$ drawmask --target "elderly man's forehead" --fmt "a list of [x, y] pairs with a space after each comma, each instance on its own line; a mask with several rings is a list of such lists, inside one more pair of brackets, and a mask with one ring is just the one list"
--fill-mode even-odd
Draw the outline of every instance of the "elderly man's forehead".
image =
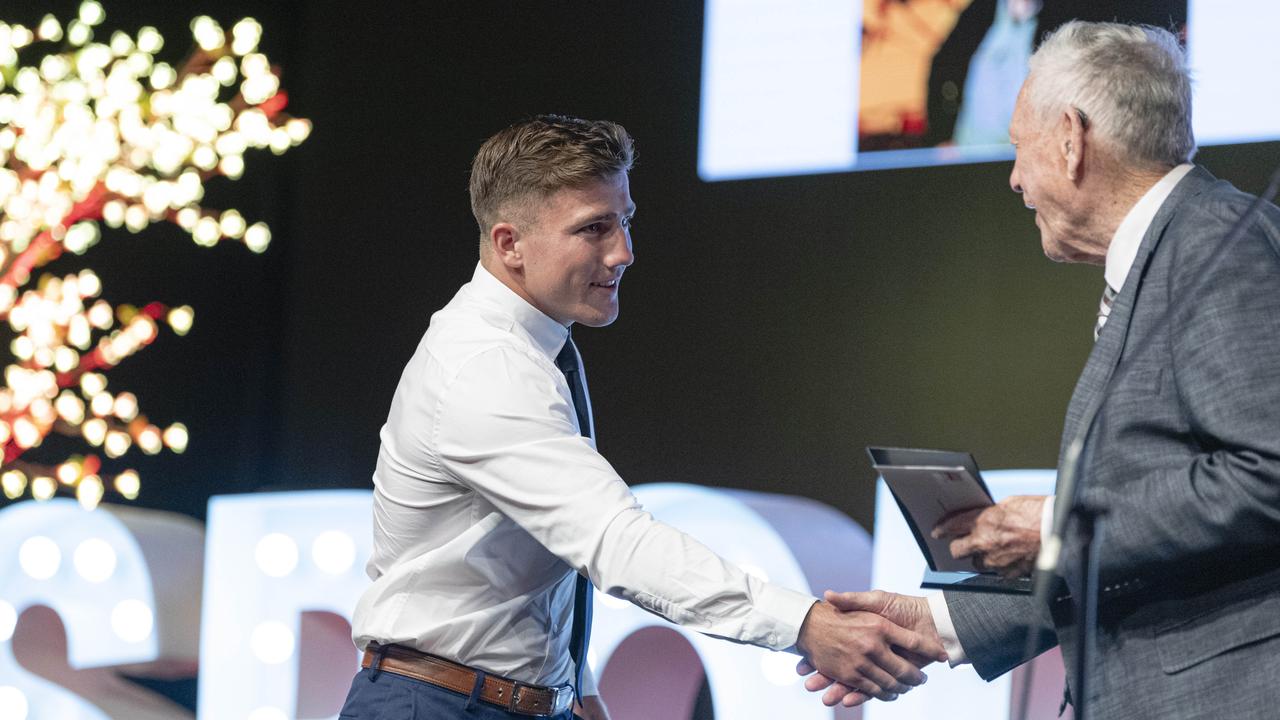
[[1010, 120], [1009, 129], [1009, 133], [1011, 136], [1025, 124], [1027, 113], [1028, 115], [1027, 98], [1027, 88], [1030, 82], [1029, 79], [1024, 84], [1018, 94]]

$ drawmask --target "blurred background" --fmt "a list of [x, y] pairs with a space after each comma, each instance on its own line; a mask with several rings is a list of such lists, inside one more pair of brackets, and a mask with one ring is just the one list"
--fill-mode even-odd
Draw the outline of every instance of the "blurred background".
[[[191, 431], [188, 451], [133, 459], [143, 481], [137, 504], [203, 517], [210, 495], [282, 488], [367, 488], [392, 390], [431, 316], [468, 279], [476, 261], [476, 231], [465, 193], [470, 159], [482, 139], [514, 120], [544, 111], [617, 120], [637, 138], [639, 159], [632, 177], [637, 263], [627, 272], [621, 317], [612, 327], [575, 332], [589, 370], [601, 451], [629, 483], [680, 482], [800, 495], [826, 502], [870, 528], [875, 479], [863, 452], [868, 443], [972, 450], [983, 467], [1054, 467], [1065, 405], [1090, 346], [1101, 269], [1055, 265], [1042, 256], [1032, 217], [1008, 186], [1009, 162], [704, 183], [697, 175], [703, 2], [394, 2], [378, 3], [131, 0], [105, 3], [107, 30], [157, 26], [175, 63], [190, 45], [190, 18], [207, 13], [227, 27], [248, 14], [263, 23], [263, 49], [282, 70], [291, 113], [314, 121], [311, 139], [282, 157], [250, 152], [243, 180], [209, 182], [207, 205], [239, 208], [247, 219], [268, 221], [275, 239], [261, 257], [234, 245], [199, 248], [176, 226], [159, 224], [138, 235], [111, 229], [84, 258], [63, 257], [49, 271], [94, 267], [113, 302], [161, 301], [195, 307], [195, 326], [185, 339], [167, 334], [110, 373], [112, 387], [132, 389], [155, 422], [183, 421]], [[1273, 143], [1206, 148], [1197, 160], [1244, 190], [1258, 191], [1280, 154]], [[10, 0], [2, 19], [34, 25], [46, 13], [73, 18], [79, 2]], [[805, 133], [809, 118], [795, 114], [794, 132]]]

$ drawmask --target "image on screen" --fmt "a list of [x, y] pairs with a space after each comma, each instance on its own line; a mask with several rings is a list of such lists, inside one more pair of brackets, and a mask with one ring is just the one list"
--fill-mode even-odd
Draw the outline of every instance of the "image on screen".
[[1280, 64], [1280, 45], [1269, 39], [1267, 30], [1280, 24], [1280, 3], [1267, 0], [984, 0], [706, 0], [698, 173], [705, 180], [713, 180], [1011, 159], [1006, 128], [1032, 52], [1042, 38], [1071, 19], [1137, 22], [1169, 28], [1186, 42], [1194, 79], [1194, 129], [1200, 145], [1280, 139], [1280, 77], [1270, 70]]

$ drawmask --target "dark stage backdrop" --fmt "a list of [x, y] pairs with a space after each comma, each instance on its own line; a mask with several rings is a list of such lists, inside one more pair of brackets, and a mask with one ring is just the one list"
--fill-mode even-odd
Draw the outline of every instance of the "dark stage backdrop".
[[[108, 27], [160, 26], [172, 51], [186, 46], [189, 17], [207, 12], [228, 26], [246, 13], [264, 22], [267, 51], [284, 67], [292, 111], [315, 121], [313, 137], [284, 157], [250, 156], [244, 182], [220, 188], [218, 197], [273, 225], [275, 241], [264, 257], [237, 248], [197, 249], [176, 230], [109, 235], [83, 259], [100, 270], [113, 300], [158, 299], [195, 304], [197, 325], [186, 339], [166, 337], [113, 373], [112, 384], [132, 387], [155, 420], [186, 420], [193, 436], [188, 454], [146, 460], [141, 503], [201, 515], [208, 495], [276, 487], [368, 487], [381, 426], [400, 371], [435, 311], [470, 277], [476, 258], [476, 232], [465, 193], [470, 158], [482, 139], [514, 119], [544, 111], [618, 120], [635, 134], [640, 152], [631, 187], [639, 208], [634, 237], [638, 262], [625, 275], [622, 317], [611, 327], [574, 333], [587, 360], [601, 450], [629, 483], [674, 481], [804, 495], [831, 504], [870, 528], [875, 480], [862, 450], [869, 443], [971, 449], [986, 468], [1054, 466], [1065, 405], [1087, 354], [1102, 277], [1099, 268], [1055, 265], [1042, 256], [1031, 215], [1008, 187], [1008, 163], [703, 184], [695, 175], [703, 2], [472, 1], [371, 3], [106, 1]], [[1204, 150], [1200, 162], [1246, 190], [1259, 190], [1280, 152], [1270, 144]], [[75, 3], [4, 3], [3, 19], [35, 19], [49, 7], [68, 19]], [[804, 133], [808, 119], [797, 114], [794, 131]]]

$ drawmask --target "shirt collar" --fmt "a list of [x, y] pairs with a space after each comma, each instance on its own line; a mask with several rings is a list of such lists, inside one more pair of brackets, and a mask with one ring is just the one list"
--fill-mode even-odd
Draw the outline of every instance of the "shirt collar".
[[468, 286], [475, 297], [498, 308], [512, 319], [516, 325], [523, 329], [534, 344], [552, 360], [556, 357], [569, 337], [569, 329], [531, 305], [478, 263]]
[[1105, 281], [1116, 292], [1120, 291], [1135, 259], [1140, 245], [1157, 213], [1182, 178], [1193, 168], [1192, 164], [1184, 163], [1175, 167], [1149, 189], [1127, 214], [1117, 229], [1106, 254], [1105, 265]]

